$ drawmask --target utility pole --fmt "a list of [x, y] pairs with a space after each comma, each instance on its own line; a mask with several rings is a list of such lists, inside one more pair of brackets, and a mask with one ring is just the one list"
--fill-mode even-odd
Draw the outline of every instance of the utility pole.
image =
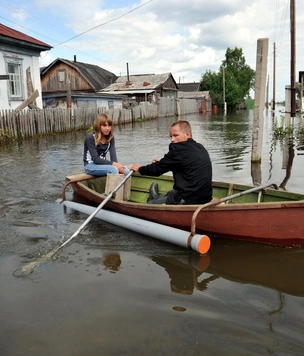
[[272, 110], [275, 111], [276, 97], [276, 44], [274, 41], [274, 49], [273, 66], [273, 97], [272, 106]]
[[291, 80], [290, 84], [291, 88], [291, 117], [294, 117], [296, 112], [296, 100], [295, 73], [295, 51], [296, 46], [295, 39], [295, 0], [290, 0], [290, 22], [291, 44], [291, 64], [290, 68]]
[[264, 119], [263, 113], [265, 106], [265, 94], [266, 84], [267, 68], [268, 46], [268, 38], [262, 38], [258, 39], [257, 46], [256, 67], [255, 90], [254, 112], [253, 125], [252, 145], [252, 149], [251, 162], [261, 162], [262, 150], [263, 137]]
[[266, 95], [266, 101], [265, 106], [268, 110], [269, 100], [269, 74], [267, 80]]

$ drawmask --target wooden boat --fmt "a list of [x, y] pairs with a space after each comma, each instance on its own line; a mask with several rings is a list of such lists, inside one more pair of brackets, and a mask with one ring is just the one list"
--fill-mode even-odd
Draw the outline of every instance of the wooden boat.
[[[133, 173], [132, 177], [128, 180], [129, 184], [121, 188], [125, 190], [120, 199], [118, 196], [108, 201], [104, 208], [112, 211], [188, 231], [191, 227], [191, 234], [199, 233], [214, 237], [248, 241], [287, 247], [304, 247], [304, 195], [280, 190], [274, 185], [275, 189], [268, 187], [252, 187], [244, 185], [221, 182], [213, 182], [213, 200], [209, 203], [202, 205], [159, 205], [146, 203], [149, 196], [149, 187], [153, 182], [157, 182], [159, 186], [159, 193], [164, 194], [173, 187], [173, 177], [168, 175], [158, 177], [142, 176], [137, 173]], [[108, 185], [107, 177], [94, 177], [81, 173], [66, 176], [67, 181], [62, 191], [64, 201], [66, 188], [70, 183], [77, 196], [87, 200], [90, 205], [99, 205], [106, 197], [106, 189]], [[116, 175], [108, 175], [112, 179]]]

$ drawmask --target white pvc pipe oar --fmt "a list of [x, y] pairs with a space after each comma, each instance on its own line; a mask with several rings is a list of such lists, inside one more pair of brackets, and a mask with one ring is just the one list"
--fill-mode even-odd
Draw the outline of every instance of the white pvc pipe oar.
[[80, 233], [83, 229], [96, 215], [103, 207], [113, 196], [121, 187], [131, 176], [133, 174], [133, 170], [131, 170], [129, 174], [126, 176], [124, 178], [109, 194], [102, 202], [97, 208], [93, 208], [90, 214], [90, 215], [79, 228], [72, 236], [56, 249], [56, 252], [70, 241]]
[[128, 175], [124, 177], [124, 178], [109, 194], [100, 204], [97, 208], [93, 209], [90, 215], [72, 236], [59, 246], [37, 260], [29, 263], [28, 265], [24, 266], [21, 270], [22, 273], [32, 273], [40, 264], [45, 262], [51, 258], [52, 258], [54, 254], [68, 243], [81, 232], [84, 228], [95, 216], [103, 207], [115, 194], [131, 176], [133, 172], [135, 171], [131, 170]]
[[[210, 240], [208, 236], [196, 234], [190, 237], [190, 232], [141, 219], [132, 217], [106, 210], [102, 210], [95, 214], [95, 217], [110, 223], [133, 231], [145, 235], [183, 247], [187, 248], [191, 247], [191, 249], [201, 254], [206, 254], [210, 247]], [[63, 204], [67, 207], [89, 215], [94, 211], [94, 207], [69, 201], [64, 201]]]

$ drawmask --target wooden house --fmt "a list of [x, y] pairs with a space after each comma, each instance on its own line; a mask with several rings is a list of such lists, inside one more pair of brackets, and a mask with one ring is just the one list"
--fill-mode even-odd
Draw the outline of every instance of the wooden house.
[[119, 95], [119, 94], [127, 96], [129, 98], [124, 100], [123, 105], [126, 108], [131, 107], [145, 101], [158, 103], [158, 99], [161, 97], [168, 97], [176, 99], [177, 97], [178, 87], [176, 82], [171, 73], [164, 73], [160, 74], [145, 74], [122, 76], [118, 77], [114, 83], [99, 92]]
[[115, 74], [96, 65], [85, 63], [77, 62], [75, 55], [73, 61], [58, 58], [46, 67], [41, 68], [41, 81], [43, 101], [43, 105], [45, 108], [49, 107], [53, 108], [60, 107], [105, 107], [109, 109], [122, 106], [122, 96], [109, 95], [105, 93], [100, 93], [100, 90], [104, 89], [114, 82], [118, 78]]
[[40, 80], [39, 59], [41, 52], [51, 50], [51, 46], [41, 41], [1, 24], [0, 25], [0, 109], [6, 109], [21, 110], [30, 106], [42, 108], [41, 84]]

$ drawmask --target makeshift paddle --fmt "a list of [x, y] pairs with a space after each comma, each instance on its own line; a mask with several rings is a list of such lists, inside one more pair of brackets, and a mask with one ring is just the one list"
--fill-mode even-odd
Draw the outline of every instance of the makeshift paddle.
[[32, 262], [22, 268], [21, 271], [23, 273], [32, 273], [34, 269], [38, 267], [41, 264], [45, 262], [53, 256], [56, 252], [63, 247], [68, 243], [81, 232], [84, 228], [95, 216], [105, 205], [113, 196], [124, 184], [131, 176], [132, 175], [134, 171], [132, 169], [129, 174], [116, 186], [102, 202], [93, 212], [83, 223], [78, 229], [70, 238], [47, 254], [42, 257], [38, 260]]
[[279, 187], [275, 184], [273, 183], [262, 186], [257, 186], [253, 188], [222, 198], [218, 198], [214, 199], [211, 201], [198, 207], [193, 214], [192, 218], [191, 229], [191, 235], [194, 235], [196, 232], [196, 219], [198, 214], [201, 210], [209, 207], [212, 206], [218, 205], [222, 203], [242, 196], [246, 194], [249, 194], [253, 192], [260, 191], [272, 186], [277, 190], [278, 188]]

